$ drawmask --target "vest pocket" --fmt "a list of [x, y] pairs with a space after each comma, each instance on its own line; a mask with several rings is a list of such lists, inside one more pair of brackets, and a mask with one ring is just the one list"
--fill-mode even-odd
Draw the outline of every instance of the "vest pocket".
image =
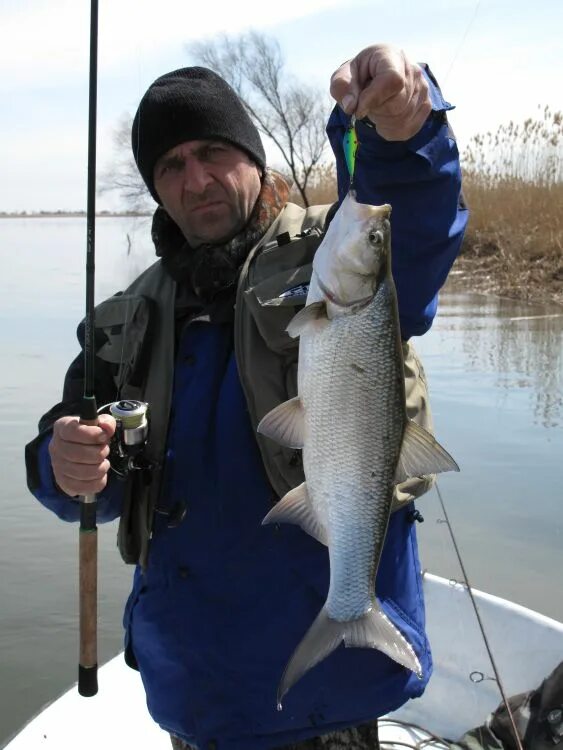
[[95, 321], [97, 345], [96, 355], [101, 359], [113, 365], [115, 382], [119, 392], [126, 384], [128, 387], [127, 398], [133, 398], [140, 393], [146, 371], [145, 361], [147, 352], [146, 342], [150, 333], [153, 302], [149, 298], [139, 295], [118, 294], [95, 307]]
[[286, 329], [293, 317], [305, 303], [313, 264], [303, 266], [286, 271], [279, 272], [246, 291], [245, 298], [260, 334], [270, 350], [279, 353], [285, 353], [298, 347], [298, 340], [290, 338]]

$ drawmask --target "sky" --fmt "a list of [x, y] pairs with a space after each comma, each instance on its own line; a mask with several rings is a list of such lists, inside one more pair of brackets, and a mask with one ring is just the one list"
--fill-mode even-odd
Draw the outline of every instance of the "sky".
[[[124, 114], [133, 114], [147, 86], [162, 73], [191, 63], [185, 45], [221, 33], [237, 33], [255, 29], [275, 37], [281, 46], [289, 73], [328, 92], [330, 75], [339, 65], [370, 44], [385, 42], [401, 47], [412, 61], [427, 62], [440, 82], [445, 98], [457, 107], [450, 117], [461, 152], [474, 134], [494, 130], [501, 124], [536, 116], [540, 104], [563, 110], [563, 42], [563, 1], [554, 0], [300, 0], [266, 3], [253, 0], [100, 0], [99, 20], [97, 152], [98, 174], [109, 171], [114, 160], [114, 132]], [[86, 208], [89, 45], [90, 3], [86, 0], [0, 0], [0, 211], [79, 210]], [[115, 194], [97, 197], [98, 210], [124, 207]], [[273, 149], [266, 148], [271, 165], [281, 161]]]

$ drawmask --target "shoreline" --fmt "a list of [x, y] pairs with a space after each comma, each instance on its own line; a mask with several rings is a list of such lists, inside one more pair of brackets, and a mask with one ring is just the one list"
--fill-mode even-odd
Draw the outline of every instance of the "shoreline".
[[[0, 219], [31, 219], [54, 218], [86, 218], [87, 214], [85, 211], [69, 212], [62, 211], [58, 212], [41, 212], [19, 213], [4, 213], [0, 212]], [[152, 216], [152, 212], [136, 212], [132, 211], [114, 212], [103, 211], [95, 214], [96, 218], [142, 218]]]
[[[461, 253], [456, 260], [442, 290], [448, 292], [457, 292], [462, 291], [497, 296], [529, 303], [553, 304], [563, 309], [563, 254], [557, 252], [529, 258], [513, 253], [509, 254], [499, 251], [497, 243], [476, 242], [476, 238], [469, 235], [465, 238]], [[0, 219], [59, 219], [74, 218], [87, 219], [86, 211], [43, 211], [26, 213], [8, 213], [0, 212]], [[144, 218], [152, 216], [152, 212], [124, 211], [115, 212], [102, 211], [96, 213], [96, 218]]]
[[536, 269], [533, 265], [519, 269], [515, 269], [502, 260], [490, 256], [485, 258], [463, 253], [457, 258], [443, 288], [447, 292], [457, 292], [461, 291], [496, 296], [528, 303], [553, 304], [563, 309], [563, 264], [555, 262]]

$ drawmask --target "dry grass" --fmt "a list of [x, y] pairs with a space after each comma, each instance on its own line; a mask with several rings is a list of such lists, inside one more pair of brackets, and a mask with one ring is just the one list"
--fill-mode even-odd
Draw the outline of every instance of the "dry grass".
[[[461, 254], [455, 265], [457, 273], [451, 276], [447, 285], [473, 291], [495, 293], [520, 299], [551, 301], [563, 304], [563, 115], [546, 107], [538, 108], [538, 117], [529, 119], [521, 124], [510, 123], [499, 128], [496, 132], [476, 135], [462, 154], [463, 186], [465, 199], [470, 209], [470, 219]], [[320, 164], [313, 172], [307, 193], [311, 205], [333, 201], [336, 197], [336, 183], [334, 167]], [[300, 202], [294, 191], [290, 199]]]
[[[321, 205], [335, 202], [337, 198], [336, 171], [334, 164], [330, 163], [320, 163], [313, 168], [308, 183], [306, 193], [310, 205]], [[294, 186], [290, 194], [290, 200], [299, 205], [304, 205], [301, 196]], [[291, 185], [291, 177], [286, 174], [285, 177]]]
[[563, 304], [563, 139], [563, 116], [544, 107], [538, 119], [529, 119], [520, 126], [511, 123], [494, 133], [475, 136], [462, 156], [465, 198], [470, 209], [470, 219], [461, 254], [455, 267], [461, 274], [450, 277], [450, 285], [455, 286], [462, 282], [464, 289], [493, 292], [521, 299], [550, 300]]
[[561, 211], [563, 204], [563, 183], [547, 186], [508, 179], [500, 181], [495, 186], [485, 185], [473, 175], [467, 175], [464, 184], [464, 191], [471, 210], [470, 219], [461, 254], [454, 267], [462, 274], [450, 277], [450, 286], [462, 284], [466, 290], [490, 292], [521, 299], [550, 300], [563, 304], [563, 256], [562, 252], [563, 226]]

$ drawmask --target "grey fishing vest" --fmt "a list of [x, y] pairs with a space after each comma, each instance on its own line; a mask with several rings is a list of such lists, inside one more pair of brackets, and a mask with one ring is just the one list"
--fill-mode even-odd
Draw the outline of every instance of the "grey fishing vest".
[[[123, 294], [110, 298], [96, 308], [96, 328], [103, 331], [106, 342], [97, 352], [98, 357], [116, 366], [115, 379], [120, 398], [138, 399], [148, 403], [150, 428], [145, 454], [153, 467], [150, 472], [138, 471], [130, 474], [125, 486], [125, 495], [118, 533], [118, 546], [124, 561], [146, 567], [154, 513], [158, 503], [171, 403], [175, 358], [175, 309], [176, 283], [157, 261], [134, 281]], [[235, 354], [241, 382], [254, 429], [268, 411], [297, 393], [298, 340], [290, 338], [285, 329], [291, 319], [304, 303], [311, 274], [313, 256], [322, 238], [329, 205], [303, 208], [290, 203], [284, 209], [262, 239], [250, 252], [241, 270], [236, 296], [234, 330]], [[256, 434], [266, 474], [278, 497], [304, 481], [301, 452], [280, 446], [262, 435]], [[432, 430], [425, 375], [413, 347], [405, 342], [403, 346], [405, 365], [407, 415], [427, 429]], [[394, 509], [427, 492], [433, 482], [432, 476], [407, 480], [395, 489]]]

